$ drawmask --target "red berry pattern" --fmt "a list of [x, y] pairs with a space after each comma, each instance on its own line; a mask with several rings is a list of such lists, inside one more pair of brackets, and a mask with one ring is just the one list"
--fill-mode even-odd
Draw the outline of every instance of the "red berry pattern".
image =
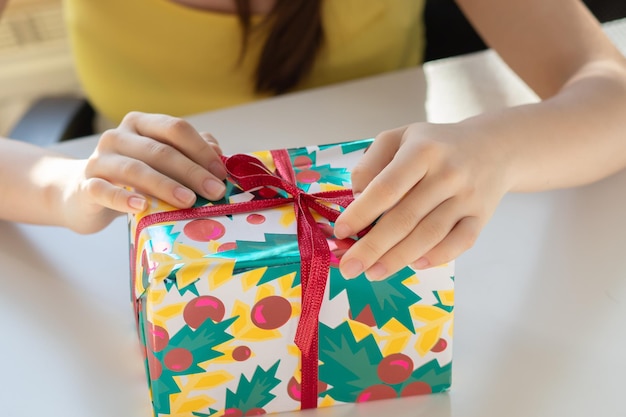
[[181, 372], [187, 370], [193, 363], [193, 356], [190, 351], [184, 348], [174, 348], [166, 353], [164, 359], [164, 363], [167, 368], [173, 371], [177, 372]]
[[254, 213], [249, 215], [248, 215], [246, 219], [249, 224], [251, 224], [258, 225], [264, 223], [266, 220], [265, 216], [264, 216], [260, 214]]
[[261, 329], [268, 330], [276, 329], [282, 326], [288, 321], [291, 316], [292, 311], [292, 307], [290, 302], [284, 298], [279, 296], [269, 296], [258, 301], [251, 310], [251, 319], [254, 325]]
[[373, 314], [370, 306], [366, 305], [360, 313], [354, 318], [351, 309], [348, 313], [349, 319], [357, 321], [370, 327], [374, 327], [377, 325]]
[[411, 358], [404, 354], [400, 353], [396, 353], [388, 356], [383, 359], [378, 366], [377, 370], [380, 380], [388, 384], [398, 384], [408, 379], [413, 371], [413, 362]]
[[438, 353], [444, 351], [447, 347], [448, 344], [446, 340], [442, 338], [440, 338], [437, 342], [431, 349], [432, 352]]
[[319, 181], [322, 175], [318, 172], [313, 170], [305, 170], [298, 172], [296, 175], [296, 180], [301, 183], [308, 184], [314, 183]]
[[294, 164], [293, 162], [294, 167], [295, 167], [299, 169], [308, 169], [312, 167], [312, 162], [311, 158], [307, 156], [302, 155], [295, 158], [294, 159]]
[[224, 412], [223, 416], [226, 417], [243, 417], [244, 414], [243, 413], [240, 409], [236, 408], [227, 408], [229, 409], [225, 409]]
[[191, 328], [196, 329], [207, 319], [209, 318], [215, 322], [220, 322], [223, 320], [225, 313], [225, 308], [222, 301], [215, 297], [206, 295], [197, 297], [188, 302], [183, 311], [183, 317], [185, 321]]
[[[287, 385], [287, 392], [290, 398], [296, 401], [301, 401], [301, 384], [297, 381], [295, 377], [292, 377], [289, 381]], [[318, 381], [317, 388], [318, 394], [322, 393], [328, 389], [328, 384], [322, 381]]]
[[233, 359], [240, 362], [247, 360], [251, 355], [251, 349], [247, 346], [239, 346], [234, 349], [233, 348], [232, 355]]
[[159, 352], [166, 348], [169, 342], [170, 337], [166, 329], [160, 326], [148, 323], [147, 328], [147, 343], [149, 348], [154, 352]]
[[408, 384], [403, 388], [400, 395], [403, 397], [410, 396], [419, 395], [423, 395], [432, 393], [432, 389], [428, 383], [420, 381], [416, 381]]
[[186, 224], [183, 229], [185, 235], [194, 241], [207, 242], [221, 238], [225, 233], [225, 227], [218, 221], [211, 219], [197, 219], [199, 220], [194, 220]]
[[155, 380], [159, 379], [162, 373], [162, 365], [158, 358], [152, 353], [148, 352], [147, 357], [148, 364], [149, 374], [151, 380]]
[[237, 248], [237, 246], [236, 242], [228, 242], [221, 244], [217, 249], [216, 251], [219, 252], [223, 252], [235, 249]]
[[369, 387], [363, 390], [359, 395], [356, 400], [356, 402], [364, 402], [396, 398], [398, 396], [395, 390], [391, 387], [387, 385], [382, 384], [378, 384]]

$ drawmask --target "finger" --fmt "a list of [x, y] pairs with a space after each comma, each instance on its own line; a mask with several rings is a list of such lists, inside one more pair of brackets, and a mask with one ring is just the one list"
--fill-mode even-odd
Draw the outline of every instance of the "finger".
[[[439, 181], [429, 180], [424, 180], [415, 186], [413, 190], [393, 208], [383, 215], [377, 223], [365, 236], [355, 243], [343, 257], [341, 263], [342, 272], [346, 278], [353, 278], [371, 267], [380, 258], [407, 237], [425, 217], [452, 196], [454, 188], [443, 185]], [[417, 259], [413, 256], [407, 263]]]
[[410, 265], [415, 269], [423, 269], [444, 264], [453, 260], [472, 247], [473, 247], [483, 226], [478, 217], [472, 216], [461, 219], [451, 231], [446, 238], [417, 260]]
[[202, 131], [203, 132], [199, 132], [199, 133], [203, 139], [207, 142], [213, 143], [215, 144], [219, 144], [219, 142], [217, 140], [211, 133]]
[[360, 194], [366, 187], [392, 160], [399, 146], [404, 128], [399, 128], [380, 133], [375, 139], [353, 169], [351, 175], [352, 190], [355, 195]]
[[[225, 191], [225, 187], [222, 181], [207, 170], [170, 145], [142, 136], [125, 131], [106, 131], [101, 137], [102, 146], [107, 149], [108, 155], [117, 154], [143, 162], [155, 170], [211, 200], [216, 200], [222, 198]], [[116, 169], [109, 165], [98, 167], [98, 158], [106, 153], [98, 153], [95, 157], [90, 159], [89, 168], [99, 167], [94, 172], [88, 171], [91, 176], [108, 178], [113, 175], [127, 185], [130, 178], [123, 178], [111, 172]], [[127, 169], [137, 169], [126, 160], [124, 160]], [[152, 194], [154, 190], [150, 189], [150, 195], [158, 195]], [[132, 175], [128, 171], [125, 175]]]
[[142, 136], [153, 138], [163, 143], [170, 145], [178, 150], [184, 155], [195, 162], [202, 167], [208, 170], [219, 179], [224, 179], [226, 176], [226, 170], [218, 154], [213, 146], [206, 146], [207, 141], [190, 123], [183, 119], [160, 114], [151, 114], [135, 112], [131, 112], [125, 117], [120, 126]]
[[116, 154], [106, 154], [88, 161], [86, 171], [91, 178], [100, 178], [113, 185], [131, 187], [142, 193], [148, 194], [164, 201], [173, 206], [180, 208], [190, 207], [196, 200], [195, 193], [170, 177], [156, 170], [144, 162], [134, 158]]
[[212, 146], [216, 153], [221, 156], [223, 153], [218, 141], [214, 137], [213, 135], [207, 132], [200, 132], [201, 137], [211, 146]]
[[334, 231], [337, 238], [345, 238], [353, 235], [371, 224], [381, 215], [399, 202], [426, 174], [428, 170], [428, 159], [426, 155], [418, 151], [408, 149], [397, 153], [388, 165], [369, 183], [361, 194], [344, 210], [335, 223]]
[[384, 279], [393, 273], [406, 266], [423, 255], [445, 239], [461, 218], [464, 205], [463, 200], [456, 198], [451, 198], [440, 205], [425, 217], [408, 236], [378, 259], [365, 273], [369, 280], [376, 281]]
[[85, 182], [85, 188], [89, 196], [94, 203], [104, 207], [118, 212], [129, 213], [139, 213], [143, 211], [147, 208], [147, 202], [144, 196], [136, 192], [133, 192], [112, 184], [100, 178], [91, 178]]
[[[352, 190], [355, 198], [359, 196], [367, 187], [372, 181], [392, 160], [399, 146], [403, 128], [399, 128], [383, 132], [378, 135], [353, 169], [351, 175]], [[339, 217], [335, 223], [334, 228], [334, 233], [337, 237], [346, 238], [356, 233], [359, 226], [355, 224], [353, 219], [359, 216], [359, 211], [352, 208], [346, 214]]]

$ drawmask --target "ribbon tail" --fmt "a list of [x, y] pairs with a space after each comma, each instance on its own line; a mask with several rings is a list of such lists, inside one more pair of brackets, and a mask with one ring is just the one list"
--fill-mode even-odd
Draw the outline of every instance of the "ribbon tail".
[[325, 237], [317, 227], [313, 216], [309, 210], [299, 204], [298, 217], [304, 218], [299, 223], [299, 227], [302, 238], [301, 244], [302, 274], [302, 311], [295, 338], [296, 344], [301, 351], [301, 409], [316, 408], [318, 395], [319, 329], [319, 315], [324, 295], [330, 264], [330, 252]]
[[318, 366], [319, 344], [318, 335], [316, 334], [311, 341], [309, 352], [306, 354], [302, 353], [301, 382], [301, 409], [306, 409], [317, 408], [318, 390]]

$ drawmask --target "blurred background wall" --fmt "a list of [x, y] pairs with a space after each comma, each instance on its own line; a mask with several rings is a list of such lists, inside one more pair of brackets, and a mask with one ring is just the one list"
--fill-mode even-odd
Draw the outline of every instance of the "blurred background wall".
[[4, 135], [17, 119], [37, 97], [65, 93], [81, 93], [73, 67], [62, 18], [61, 0], [10, 0], [0, 19], [0, 134]]

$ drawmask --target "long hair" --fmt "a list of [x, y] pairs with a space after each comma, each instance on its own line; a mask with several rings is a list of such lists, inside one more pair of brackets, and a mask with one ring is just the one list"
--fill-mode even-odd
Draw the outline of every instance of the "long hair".
[[[260, 92], [267, 92], [275, 94], [280, 94], [288, 91], [298, 84], [300, 80], [310, 72], [323, 41], [323, 29], [321, 19], [321, 6], [322, 0], [276, 0], [274, 7], [268, 14], [262, 24], [270, 25], [269, 34], [261, 53], [255, 72], [255, 91]], [[235, 0], [237, 7], [237, 11], [243, 34], [242, 54], [245, 54], [248, 40], [251, 32], [251, 15], [250, 0]]]

